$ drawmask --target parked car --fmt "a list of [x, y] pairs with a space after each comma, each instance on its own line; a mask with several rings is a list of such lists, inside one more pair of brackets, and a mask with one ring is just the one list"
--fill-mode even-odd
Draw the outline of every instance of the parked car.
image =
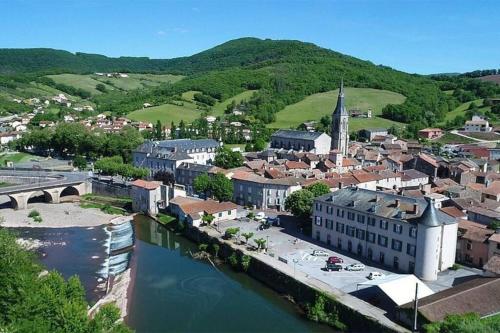
[[328, 258], [327, 263], [335, 264], [342, 263], [343, 263], [343, 259], [339, 257], [333, 256], [332, 256]]
[[372, 280], [384, 277], [385, 275], [379, 272], [374, 271], [376, 272], [372, 272], [368, 275], [368, 279]]
[[365, 269], [365, 265], [359, 263], [355, 263], [355, 264], [348, 265], [346, 268], [346, 270], [351, 271], [363, 271]]
[[267, 222], [272, 225], [279, 226], [280, 226], [280, 221], [279, 217], [267, 217]]
[[325, 269], [328, 271], [341, 271], [343, 269], [342, 265], [333, 263], [329, 263], [327, 262]]
[[329, 255], [326, 251], [320, 250], [313, 250], [312, 255], [313, 256], [329, 256]]
[[258, 212], [255, 216], [255, 220], [265, 220], [266, 218], [265, 213], [263, 212]]

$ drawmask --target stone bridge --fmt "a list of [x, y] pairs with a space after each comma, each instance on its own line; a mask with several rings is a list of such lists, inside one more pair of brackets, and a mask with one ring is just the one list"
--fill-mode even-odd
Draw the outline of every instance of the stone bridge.
[[59, 203], [62, 196], [75, 195], [79, 196], [91, 192], [91, 183], [89, 174], [81, 172], [63, 172], [31, 171], [0, 170], [0, 181], [5, 184], [0, 190], [0, 195], [4, 195], [9, 196], [13, 209], [26, 209], [29, 199], [36, 193], [43, 192], [44, 196], [46, 202], [55, 203]]

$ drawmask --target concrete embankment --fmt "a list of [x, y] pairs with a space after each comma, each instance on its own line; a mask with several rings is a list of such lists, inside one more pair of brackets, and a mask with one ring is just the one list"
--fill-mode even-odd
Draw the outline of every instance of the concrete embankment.
[[220, 245], [219, 256], [225, 260], [234, 253], [240, 258], [244, 255], [248, 255], [252, 258], [246, 273], [260, 281], [279, 293], [290, 296], [299, 304], [314, 304], [317, 294], [322, 293], [328, 297], [326, 310], [337, 314], [340, 321], [347, 326], [349, 331], [360, 332], [409, 332], [407, 329], [388, 319], [383, 311], [351, 295], [345, 293], [323, 282], [313, 278], [300, 271], [296, 271], [293, 267], [265, 254], [247, 250], [246, 246], [227, 240], [222, 239], [221, 234], [215, 230], [210, 228], [199, 229], [195, 228], [188, 228], [184, 233], [186, 237], [198, 243], [212, 244], [216, 243]]

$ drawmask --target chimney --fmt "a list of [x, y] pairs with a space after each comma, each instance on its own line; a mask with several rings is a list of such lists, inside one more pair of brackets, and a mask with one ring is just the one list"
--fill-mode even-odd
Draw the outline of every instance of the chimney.
[[417, 203], [414, 203], [413, 206], [413, 214], [417, 215], [419, 211], [418, 207], [419, 207]]

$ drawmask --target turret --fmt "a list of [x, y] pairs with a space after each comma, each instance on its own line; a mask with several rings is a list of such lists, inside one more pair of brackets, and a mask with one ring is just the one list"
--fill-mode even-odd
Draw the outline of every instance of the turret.
[[331, 135], [332, 139], [331, 144], [331, 150], [338, 150], [344, 155], [342, 156], [347, 156], [348, 150], [348, 142], [349, 138], [348, 129], [348, 114], [345, 106], [344, 95], [343, 80], [340, 86], [337, 104], [334, 111], [332, 115], [332, 120]]

